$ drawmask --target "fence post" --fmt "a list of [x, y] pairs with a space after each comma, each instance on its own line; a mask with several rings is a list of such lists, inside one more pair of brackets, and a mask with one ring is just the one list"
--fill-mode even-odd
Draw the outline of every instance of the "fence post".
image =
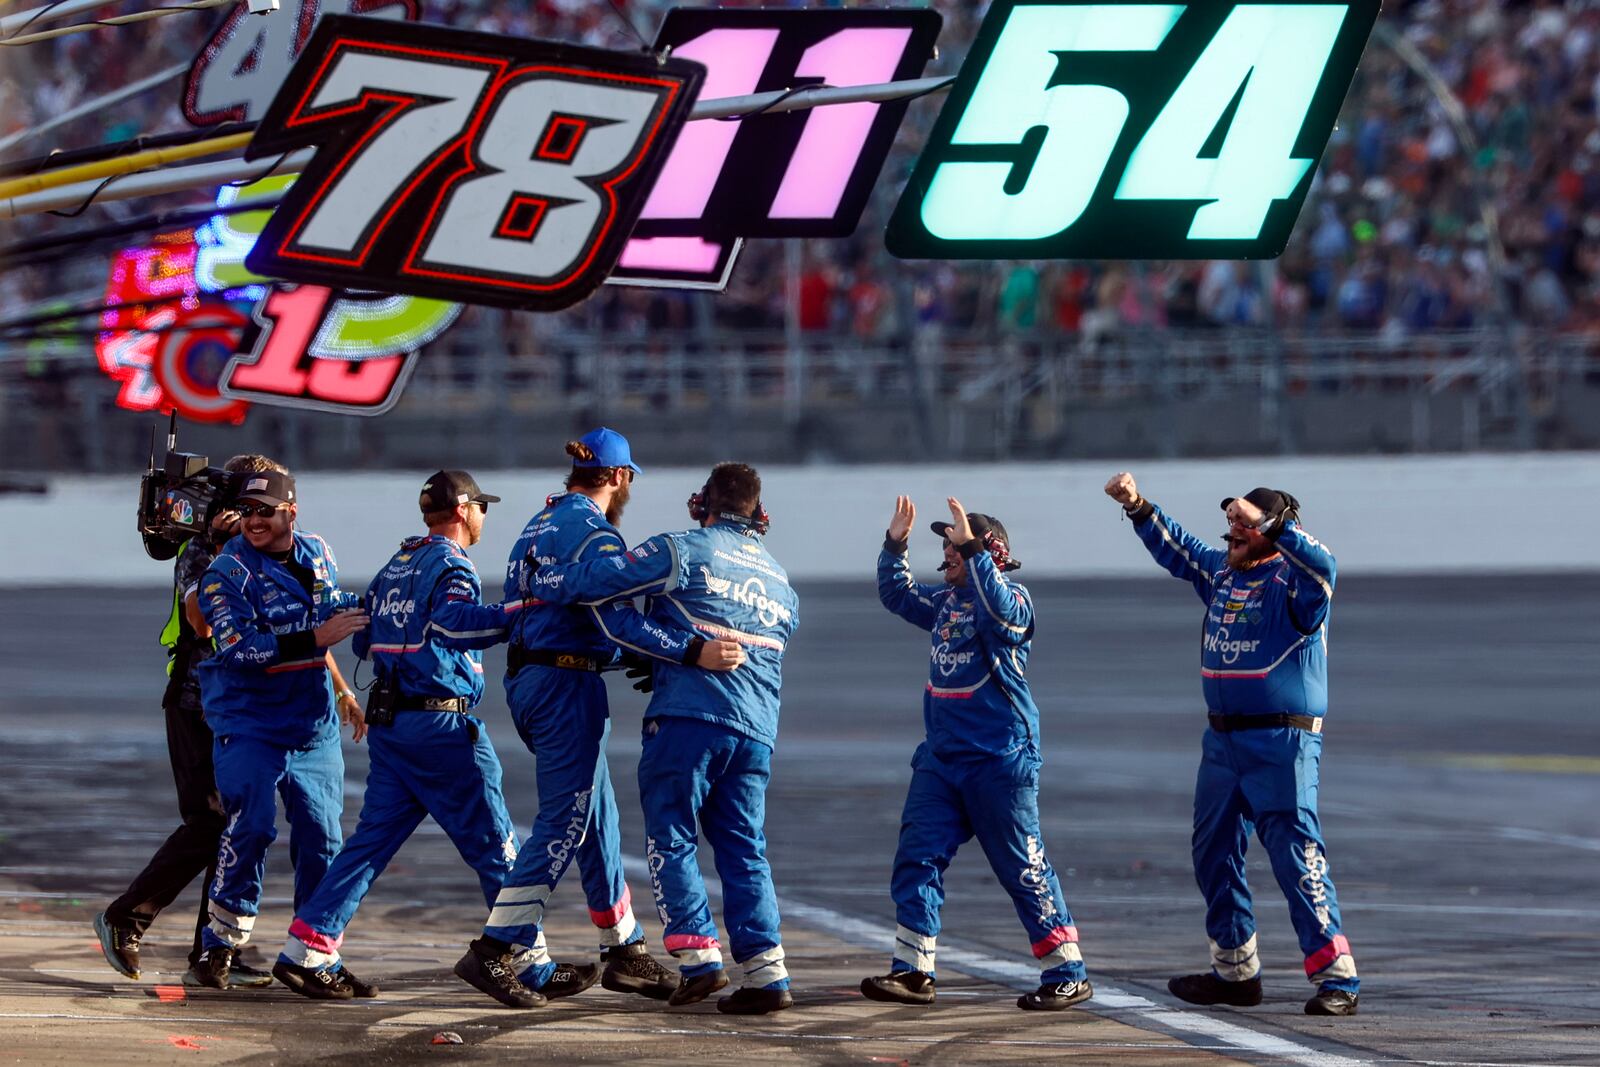
[[784, 406], [786, 423], [792, 434], [798, 426], [802, 415], [805, 361], [801, 338], [800, 309], [802, 262], [802, 248], [798, 239], [790, 238], [784, 240], [785, 266], [785, 337], [786, 349], [784, 387]]

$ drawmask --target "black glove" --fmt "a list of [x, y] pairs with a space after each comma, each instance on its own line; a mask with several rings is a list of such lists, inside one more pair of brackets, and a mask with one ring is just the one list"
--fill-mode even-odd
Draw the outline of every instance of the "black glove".
[[637, 691], [648, 694], [654, 691], [653, 674], [653, 665], [650, 661], [643, 659], [631, 659], [625, 662], [625, 677], [633, 681], [633, 688]]
[[1299, 518], [1299, 503], [1297, 499], [1286, 491], [1278, 490], [1279, 495], [1282, 501], [1282, 507], [1277, 517], [1279, 524], [1292, 520], [1298, 522]]

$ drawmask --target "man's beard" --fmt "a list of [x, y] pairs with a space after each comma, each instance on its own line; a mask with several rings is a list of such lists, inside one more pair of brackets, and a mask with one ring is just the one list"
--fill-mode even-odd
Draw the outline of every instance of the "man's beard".
[[625, 483], [616, 490], [606, 508], [605, 515], [608, 522], [614, 526], [619, 526], [622, 515], [631, 496], [631, 483]]
[[1237, 569], [1247, 569], [1277, 554], [1278, 550], [1276, 545], [1270, 541], [1264, 541], [1259, 545], [1249, 546], [1247, 542], [1241, 555], [1238, 544], [1230, 543], [1228, 561], [1230, 565]]

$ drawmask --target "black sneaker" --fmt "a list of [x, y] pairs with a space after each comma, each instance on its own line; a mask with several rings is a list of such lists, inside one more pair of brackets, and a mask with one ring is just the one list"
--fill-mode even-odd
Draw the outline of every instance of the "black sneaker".
[[1073, 982], [1044, 983], [1034, 992], [1022, 995], [1017, 1002], [1019, 1008], [1032, 1011], [1057, 1011], [1064, 1010], [1090, 999], [1094, 993], [1091, 983], [1087, 979]]
[[228, 988], [233, 989], [270, 987], [273, 983], [274, 977], [272, 971], [259, 969], [246, 963], [236, 955], [230, 969]]
[[354, 997], [352, 989], [342, 981], [337, 970], [329, 968], [310, 968], [294, 964], [280, 958], [272, 968], [272, 975], [293, 991], [310, 999], [329, 1000], [348, 1000]]
[[1238, 1007], [1253, 1007], [1262, 1003], [1262, 988], [1259, 976], [1237, 982], [1221, 980], [1213, 972], [1176, 977], [1168, 981], [1168, 989], [1175, 996], [1189, 1003], [1203, 1005], [1215, 1005], [1220, 1004]]
[[141, 977], [139, 956], [142, 934], [136, 927], [113, 925], [104, 911], [95, 916], [93, 923], [105, 959], [112, 968], [125, 977], [136, 980]]
[[615, 947], [603, 951], [600, 958], [605, 968], [600, 980], [603, 988], [614, 992], [635, 993], [655, 1000], [667, 1000], [680, 983], [678, 974], [664, 967], [651, 955], [645, 942], [640, 941]]
[[915, 970], [905, 970], [863, 979], [860, 988], [863, 995], [870, 1000], [916, 1005], [932, 1004], [936, 998], [935, 978], [927, 973]]
[[350, 989], [354, 999], [369, 999], [377, 997], [379, 993], [379, 988], [377, 984], [364, 981], [355, 976], [341, 961], [334, 968], [335, 974], [343, 985]]
[[1358, 994], [1341, 989], [1322, 988], [1306, 1002], [1304, 1010], [1307, 1015], [1322, 1016], [1352, 1016], [1358, 1013]]
[[516, 1008], [534, 1008], [544, 1006], [548, 1000], [543, 994], [529, 989], [518, 979], [511, 954], [499, 955], [480, 954], [479, 941], [473, 941], [466, 954], [454, 965], [454, 973], [468, 983], [506, 1006]]
[[572, 996], [582, 992], [592, 986], [600, 977], [601, 969], [598, 964], [578, 964], [559, 962], [552, 976], [536, 990], [549, 1000]]
[[685, 978], [668, 998], [668, 1006], [682, 1006], [700, 1002], [730, 984], [724, 968], [720, 967], [712, 971], [692, 978]]
[[721, 1013], [741, 1015], [763, 1015], [792, 1007], [794, 1002], [790, 991], [786, 989], [753, 988], [746, 986], [736, 990], [733, 994], [720, 998], [716, 1006]]
[[235, 950], [226, 946], [206, 947], [182, 977], [182, 984], [191, 987], [207, 987], [221, 990], [227, 989]]

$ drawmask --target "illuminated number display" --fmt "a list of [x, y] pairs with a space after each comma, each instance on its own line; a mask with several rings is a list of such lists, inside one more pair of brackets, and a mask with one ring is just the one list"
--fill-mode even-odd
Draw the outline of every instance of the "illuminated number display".
[[[317, 285], [275, 287], [253, 312], [258, 332], [246, 342], [250, 349], [234, 358], [223, 371], [219, 388], [223, 396], [297, 408], [366, 415], [382, 414], [398, 401], [420, 354], [417, 350], [359, 359], [319, 357], [310, 353], [329, 347], [329, 337], [340, 329], [350, 307], [363, 302], [348, 295], [336, 300], [332, 291]], [[381, 305], [399, 298], [372, 298], [373, 314], [381, 314]]]
[[[648, 199], [617, 273], [617, 280], [724, 281], [739, 237], [841, 237], [854, 233], [907, 108], [908, 101], [883, 103], [861, 102], [741, 118], [696, 120], [683, 130]], [[707, 67], [702, 99], [720, 99], [810, 85], [853, 86], [919, 78], [932, 53], [942, 20], [936, 11], [918, 9], [763, 10], [674, 8], [669, 12], [656, 39], [656, 48]]]
[[356, 287], [537, 310], [557, 310], [587, 297], [612, 269], [705, 74], [699, 64], [426, 26], [333, 16], [324, 18], [263, 120], [247, 153], [253, 159], [313, 143], [320, 150], [270, 218], [245, 264], [257, 274], [323, 285]]
[[886, 242], [894, 255], [910, 258], [1268, 258], [1282, 254], [1380, 8], [1378, 0], [1341, 2], [1163, 4], [994, 1], [891, 220]]

